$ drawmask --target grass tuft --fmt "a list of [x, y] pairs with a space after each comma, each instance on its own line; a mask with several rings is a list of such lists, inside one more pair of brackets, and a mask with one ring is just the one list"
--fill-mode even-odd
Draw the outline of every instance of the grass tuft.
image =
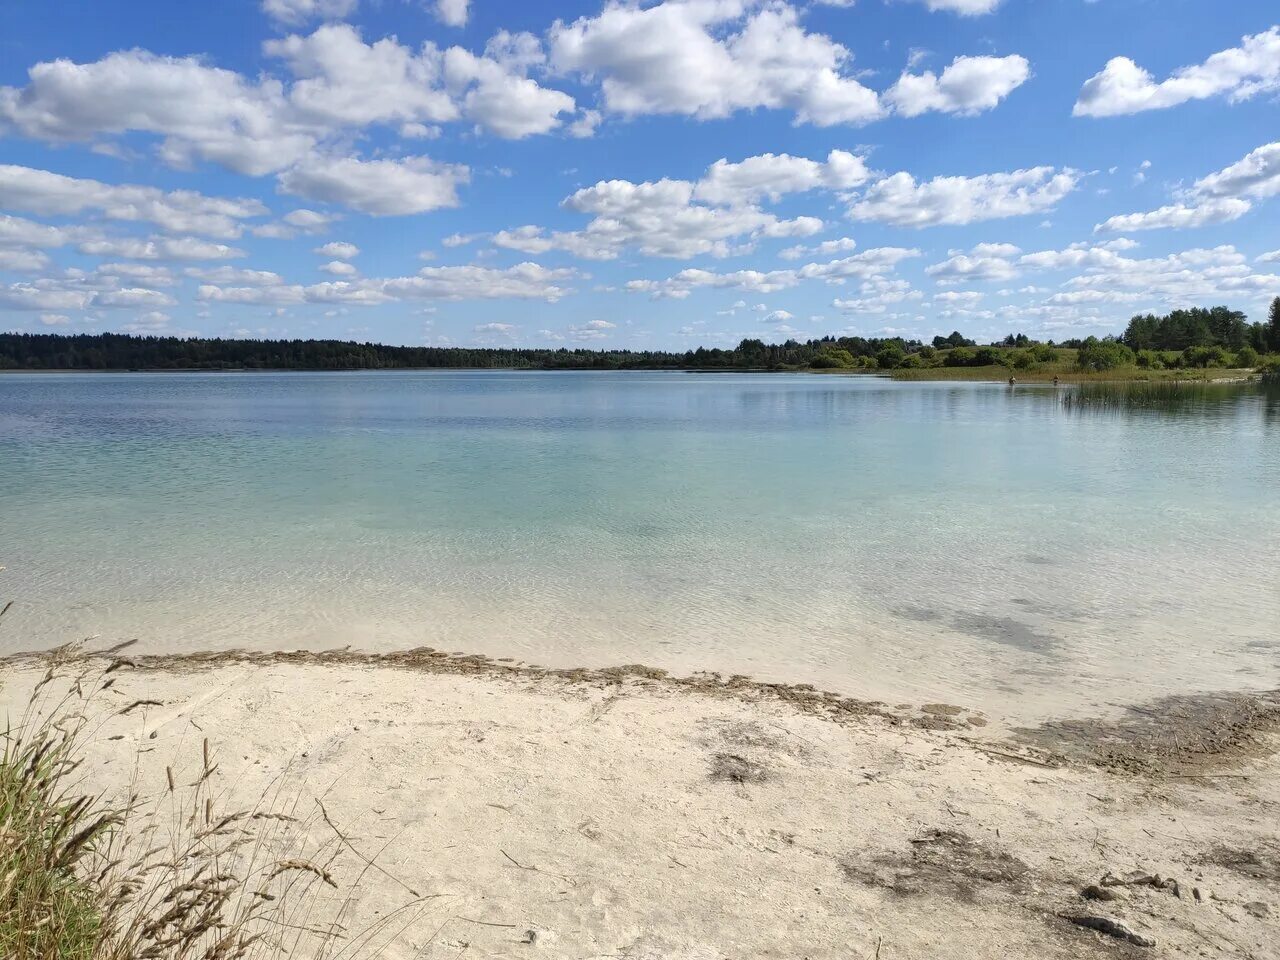
[[210, 788], [216, 764], [206, 740], [192, 784], [178, 785], [171, 767], [152, 800], [134, 790], [117, 806], [84, 790], [79, 747], [92, 732], [88, 706], [94, 692], [104, 689], [104, 674], [63, 679], [52, 668], [37, 685], [22, 721], [5, 727], [0, 772], [0, 956], [8, 960], [254, 960], [300, 956], [311, 958], [363, 955], [372, 934], [349, 938], [340, 923], [351, 902], [325, 890], [339, 887], [333, 866], [342, 844], [340, 833], [317, 842], [308, 840], [307, 823], [289, 811], [268, 809], [280, 796], [263, 797], [256, 809], [224, 810]]

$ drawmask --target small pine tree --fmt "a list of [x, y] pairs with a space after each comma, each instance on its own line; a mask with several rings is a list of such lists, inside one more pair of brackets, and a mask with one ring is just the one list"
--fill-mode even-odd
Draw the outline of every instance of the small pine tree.
[[1271, 306], [1267, 330], [1267, 337], [1269, 349], [1274, 352], [1280, 352], [1280, 297], [1276, 297]]

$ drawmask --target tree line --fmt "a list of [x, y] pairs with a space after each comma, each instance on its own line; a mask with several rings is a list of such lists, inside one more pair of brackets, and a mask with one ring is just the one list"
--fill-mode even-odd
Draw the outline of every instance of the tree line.
[[758, 339], [746, 339], [732, 349], [700, 348], [687, 351], [436, 347], [399, 346], [334, 340], [265, 340], [139, 336], [106, 333], [77, 335], [0, 333], [0, 369], [33, 370], [364, 370], [429, 368], [478, 369], [575, 369], [594, 370], [658, 369], [783, 369], [808, 366], [834, 343], [854, 356], [874, 357], [888, 343], [905, 351], [921, 347], [920, 342], [854, 337], [768, 344]]
[[1280, 353], [1280, 298], [1275, 299], [1266, 322], [1249, 324], [1245, 315], [1224, 306], [1176, 310], [1165, 316], [1135, 315], [1122, 336], [1041, 343], [1020, 333], [983, 347], [957, 331], [926, 343], [914, 339], [843, 336], [770, 344], [758, 339], [745, 339], [731, 349], [700, 347], [689, 351], [399, 346], [339, 340], [270, 340], [136, 336], [109, 333], [76, 335], [0, 333], [0, 370], [368, 370], [431, 368], [454, 369], [596, 370], [660, 369], [695, 370], [879, 369], [1005, 366], [1019, 371], [1061, 361], [1060, 348], [1075, 349], [1078, 368], [1097, 371], [1129, 366], [1157, 369], [1168, 367], [1255, 367], [1264, 353]]

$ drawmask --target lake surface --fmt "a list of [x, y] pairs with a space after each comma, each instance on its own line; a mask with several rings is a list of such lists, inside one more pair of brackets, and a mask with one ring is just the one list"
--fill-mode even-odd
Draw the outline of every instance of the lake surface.
[[1100, 709], [1171, 692], [1280, 686], [1280, 398], [1253, 386], [1217, 393], [1177, 410], [1067, 407], [1054, 389], [799, 375], [394, 372], [343, 374], [0, 375], [0, 598], [17, 601], [0, 625], [0, 650], [12, 652], [97, 635], [105, 642], [138, 637], [150, 651], [346, 646], [385, 651], [422, 644], [552, 665], [641, 664], [737, 672], [896, 701], [946, 700], [1016, 720]]

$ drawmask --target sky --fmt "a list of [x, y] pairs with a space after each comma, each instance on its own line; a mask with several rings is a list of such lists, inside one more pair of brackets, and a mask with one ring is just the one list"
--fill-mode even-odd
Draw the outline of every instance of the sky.
[[957, 329], [986, 340], [1017, 331], [1055, 340], [1119, 332], [1133, 314], [1223, 303], [1261, 320], [1280, 283], [1280, 13], [1270, 0], [462, 0], [33, 0], [0, 4], [0, 330], [361, 340], [398, 344], [678, 349], [837, 335], [930, 337]]

